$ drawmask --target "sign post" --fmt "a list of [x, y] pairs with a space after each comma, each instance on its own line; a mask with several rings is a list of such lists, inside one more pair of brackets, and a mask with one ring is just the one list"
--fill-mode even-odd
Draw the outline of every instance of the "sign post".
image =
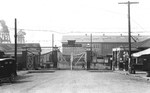
[[71, 53], [71, 56], [70, 65], [72, 71], [72, 67], [73, 59], [73, 53]]

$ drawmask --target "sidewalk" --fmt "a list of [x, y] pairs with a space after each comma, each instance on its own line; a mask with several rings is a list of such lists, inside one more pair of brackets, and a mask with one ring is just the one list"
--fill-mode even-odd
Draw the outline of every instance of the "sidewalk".
[[150, 77], [147, 77], [147, 73], [144, 71], [136, 71], [136, 73], [134, 74], [129, 74], [129, 72], [127, 71], [115, 71], [113, 72], [119, 73], [124, 75], [128, 75], [136, 77], [138, 77], [148, 80], [150, 80]]
[[17, 75], [24, 75], [28, 73], [52, 73], [56, 71], [54, 70], [23, 70], [21, 71], [17, 71]]

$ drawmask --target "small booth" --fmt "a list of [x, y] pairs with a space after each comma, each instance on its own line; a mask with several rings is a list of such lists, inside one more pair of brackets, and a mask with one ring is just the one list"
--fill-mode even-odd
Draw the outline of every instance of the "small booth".
[[[128, 71], [129, 69], [129, 56], [128, 51], [129, 53], [129, 48], [124, 46], [121, 46], [117, 48], [113, 48], [112, 51], [112, 69], [115, 70], [123, 70]], [[136, 47], [131, 47], [131, 54], [136, 52], [139, 50], [135, 48]], [[134, 63], [134, 62], [132, 58], [131, 59], [133, 65]]]
[[112, 58], [112, 62], [113, 60], [112, 65], [113, 67], [111, 68], [118, 70], [123, 70], [124, 68], [124, 56], [125, 50], [122, 48], [113, 48], [112, 53], [113, 51], [112, 55], [113, 53]]

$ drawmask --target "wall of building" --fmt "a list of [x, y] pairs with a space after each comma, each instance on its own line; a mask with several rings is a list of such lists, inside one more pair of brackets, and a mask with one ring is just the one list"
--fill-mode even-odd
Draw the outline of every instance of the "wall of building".
[[107, 54], [112, 54], [112, 49], [117, 47], [122, 46], [123, 47], [128, 46], [128, 43], [123, 43], [117, 42], [119, 43], [102, 43], [102, 45], [101, 50], [102, 50], [101, 54], [104, 56], [109, 55]]
[[85, 52], [85, 48], [81, 47], [65, 47], [64, 49], [63, 47], [62, 53], [65, 55], [71, 55], [71, 53], [75, 54], [79, 54]]
[[[106, 43], [102, 42], [93, 42], [92, 45], [92, 50], [94, 54], [94, 56], [100, 57], [101, 56], [105, 56], [109, 54], [112, 54], [112, 49], [119, 46], [126, 46], [129, 44], [127, 43], [123, 42], [125, 43], [120, 42], [116, 43], [118, 42], [112, 43], [114, 42], [109, 43], [111, 42], [104, 42]], [[75, 43], [80, 44], [83, 46], [81, 47], [63, 47], [62, 49], [62, 53], [66, 55], [71, 55], [71, 53], [78, 54], [85, 52], [87, 49], [87, 44], [90, 44], [90, 42], [77, 42]]]

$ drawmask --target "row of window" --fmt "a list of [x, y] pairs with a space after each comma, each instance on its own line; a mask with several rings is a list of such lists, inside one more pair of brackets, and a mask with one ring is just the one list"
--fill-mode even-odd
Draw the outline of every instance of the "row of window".
[[0, 64], [0, 66], [5, 64], [5, 65], [14, 63], [11, 61], [7, 61], [3, 63], [2, 61]]
[[92, 47], [95, 48], [100, 48], [101, 46], [101, 44], [93, 44]]
[[[85, 47], [85, 45], [79, 44], [70, 45], [68, 44], [63, 44], [62, 47]], [[101, 44], [93, 44], [92, 47], [95, 48], [100, 48], [101, 46]]]
[[82, 44], [64, 44], [61, 46], [66, 47], [82, 47]]

